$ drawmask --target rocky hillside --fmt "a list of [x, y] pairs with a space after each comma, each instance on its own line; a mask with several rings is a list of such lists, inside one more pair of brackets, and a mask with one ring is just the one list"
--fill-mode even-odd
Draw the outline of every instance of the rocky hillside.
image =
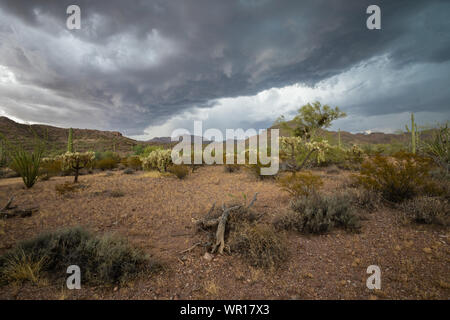
[[[0, 117], [0, 136], [6, 137], [11, 143], [15, 144], [20, 143], [28, 149], [32, 147], [34, 137], [36, 136], [47, 141], [47, 148], [50, 153], [60, 153], [66, 150], [68, 134], [69, 129], [39, 124], [29, 125], [18, 123], [6, 117]], [[120, 132], [114, 131], [105, 131], [85, 129], [78, 129], [74, 128], [73, 132], [74, 142], [74, 149], [81, 152], [89, 150], [100, 151], [115, 151], [119, 153], [129, 153], [136, 144], [145, 144], [123, 136]]]

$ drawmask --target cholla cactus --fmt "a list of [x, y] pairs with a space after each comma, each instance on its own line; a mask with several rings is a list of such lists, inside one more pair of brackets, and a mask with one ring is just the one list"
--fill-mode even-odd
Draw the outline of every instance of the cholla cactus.
[[94, 161], [95, 157], [95, 153], [90, 151], [82, 153], [76, 152], [67, 152], [59, 157], [62, 162], [62, 170], [73, 170], [75, 173], [74, 183], [77, 183], [78, 181], [79, 170], [89, 166]]
[[330, 147], [330, 146], [327, 140], [322, 140], [324, 141], [319, 141], [309, 142], [305, 144], [307, 148], [310, 152], [312, 152], [316, 151], [317, 153], [317, 158], [316, 156], [317, 163], [320, 163], [325, 161], [325, 153]]
[[[282, 157], [286, 159], [290, 159], [293, 164], [295, 164], [295, 170], [301, 170], [314, 152], [318, 152], [317, 153], [316, 161], [319, 163], [325, 161], [325, 152], [330, 146], [327, 140], [319, 141], [308, 142], [300, 137], [280, 137], [280, 143], [281, 153]], [[296, 164], [298, 155], [305, 155], [300, 165]]]
[[353, 162], [362, 163], [364, 154], [364, 152], [358, 145], [354, 144], [353, 144], [351, 149], [347, 151], [348, 156], [349, 156], [351, 161]]
[[158, 169], [161, 172], [165, 172], [170, 164], [172, 163], [171, 155], [171, 151], [170, 149], [166, 150], [158, 150], [160, 149], [153, 151], [146, 157], [141, 159], [142, 161], [142, 165], [144, 170]]

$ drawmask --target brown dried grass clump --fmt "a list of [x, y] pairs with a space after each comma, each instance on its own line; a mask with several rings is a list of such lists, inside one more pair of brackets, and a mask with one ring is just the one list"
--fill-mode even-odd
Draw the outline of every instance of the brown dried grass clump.
[[229, 241], [231, 252], [237, 252], [252, 266], [260, 268], [273, 269], [278, 268], [281, 264], [287, 260], [288, 254], [285, 238], [271, 226], [263, 224], [242, 223], [237, 229], [230, 233]]

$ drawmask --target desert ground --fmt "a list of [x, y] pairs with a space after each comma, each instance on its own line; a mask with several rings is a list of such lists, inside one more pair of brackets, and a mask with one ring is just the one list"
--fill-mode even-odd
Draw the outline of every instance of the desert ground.
[[[53, 282], [10, 284], [0, 289], [0, 299], [450, 299], [450, 264], [449, 231], [441, 227], [415, 224], [402, 218], [398, 210], [386, 205], [371, 213], [360, 213], [364, 216], [361, 233], [350, 233], [337, 229], [323, 235], [303, 235], [293, 232], [281, 231], [288, 243], [288, 260], [278, 269], [268, 270], [249, 267], [238, 254], [215, 255], [210, 259], [205, 258], [206, 248], [200, 245], [191, 250], [185, 251], [197, 243], [205, 242], [205, 234], [196, 230], [194, 221], [203, 217], [214, 202], [220, 204], [242, 199], [243, 194], [251, 197], [258, 191], [258, 198], [254, 205], [254, 210], [264, 214], [262, 220], [268, 224], [288, 207], [290, 198], [273, 180], [259, 180], [244, 170], [228, 174], [222, 166], [202, 166], [182, 180], [172, 176], [165, 176], [141, 171], [128, 175], [119, 170], [80, 176], [80, 189], [63, 195], [56, 192], [55, 185], [73, 181], [73, 177], [54, 177], [47, 181], [40, 181], [32, 188], [26, 191], [20, 178], [0, 179], [0, 207], [14, 194], [16, 204], [23, 206], [38, 206], [39, 210], [30, 217], [16, 217], [0, 220], [0, 254], [4, 253], [18, 241], [31, 238], [42, 232], [73, 226], [83, 226], [97, 234], [109, 233], [119, 235], [163, 263], [164, 269], [155, 275], [143, 276], [123, 286], [92, 287], [82, 284], [81, 290], [67, 290], [64, 281]], [[314, 169], [325, 181], [322, 192], [329, 193], [349, 187], [350, 175], [348, 171], [330, 172], [325, 169]], [[381, 269], [381, 290], [370, 290], [365, 286], [368, 275], [365, 271], [369, 265], [378, 265]]]

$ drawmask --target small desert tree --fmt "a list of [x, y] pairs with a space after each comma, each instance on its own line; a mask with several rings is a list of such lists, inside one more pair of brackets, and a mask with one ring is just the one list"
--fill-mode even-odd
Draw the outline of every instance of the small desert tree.
[[322, 106], [320, 102], [315, 102], [312, 104], [307, 104], [298, 109], [298, 114], [290, 121], [288, 123], [282, 115], [276, 122], [281, 128], [287, 130], [291, 136], [300, 137], [308, 141], [313, 140], [316, 136], [319, 129], [329, 128], [334, 120], [345, 117], [346, 113], [342, 112], [338, 107], [332, 108], [326, 104]]
[[284, 158], [289, 161], [288, 165], [292, 171], [296, 171], [301, 170], [306, 164], [313, 154], [316, 153], [317, 162], [324, 161], [324, 153], [329, 147], [327, 140], [320, 139], [317, 131], [330, 127], [332, 121], [347, 116], [338, 107], [332, 108], [327, 105], [321, 105], [319, 101], [312, 104], [308, 103], [300, 108], [297, 115], [289, 122], [285, 120], [283, 116], [279, 118], [275, 123], [288, 132], [290, 136], [280, 138], [280, 142], [281, 152]]
[[95, 158], [95, 152], [90, 151], [82, 153], [76, 152], [67, 152], [61, 156], [63, 170], [73, 170], [75, 175], [74, 179], [74, 183], [78, 183], [79, 170], [90, 166]]

